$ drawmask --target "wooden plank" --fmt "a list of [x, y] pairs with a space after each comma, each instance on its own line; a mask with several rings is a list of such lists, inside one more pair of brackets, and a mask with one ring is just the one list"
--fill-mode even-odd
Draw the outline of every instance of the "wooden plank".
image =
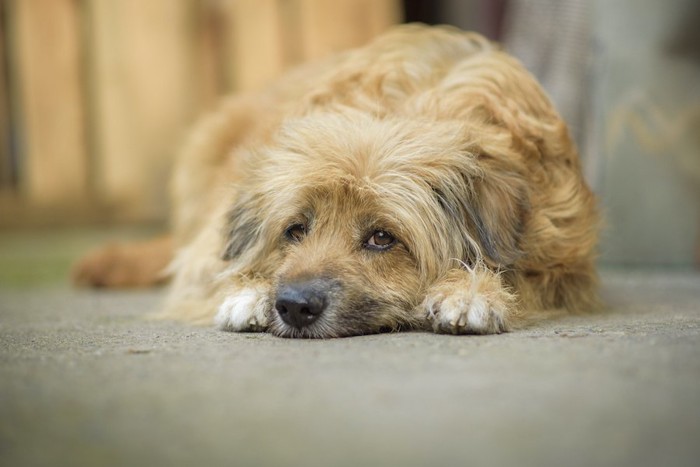
[[67, 204], [84, 198], [87, 192], [87, 168], [86, 163], [84, 97], [81, 86], [82, 81], [80, 37], [80, 20], [76, 2], [72, 0], [13, 0], [8, 3], [10, 20], [13, 27], [11, 32], [12, 46], [11, 65], [13, 69], [13, 81], [18, 87], [12, 91], [18, 95], [19, 103], [18, 115], [22, 133], [23, 153], [20, 184], [30, 204], [53, 205]]
[[2, 193], [9, 193], [14, 187], [14, 173], [10, 143], [10, 111], [8, 89], [9, 84], [6, 79], [7, 73], [6, 65], [7, 61], [6, 48], [7, 43], [6, 38], [7, 33], [5, 0], [0, 0], [0, 197]]
[[219, 102], [222, 94], [229, 90], [226, 81], [227, 64], [224, 58], [226, 33], [225, 12], [218, 0], [198, 1], [194, 7], [195, 35], [195, 48], [194, 52], [195, 60], [193, 67], [195, 77], [199, 83], [195, 100], [197, 104], [197, 112], [202, 113], [215, 109]]
[[280, 14], [280, 30], [284, 67], [289, 68], [305, 61], [305, 52], [302, 38], [304, 37], [301, 18], [301, 7], [300, 0], [283, 0], [279, 2]]
[[321, 58], [335, 52], [363, 43], [366, 36], [366, 13], [363, 9], [358, 7], [362, 2], [358, 0], [339, 0], [332, 2], [325, 0], [301, 0], [300, 5], [302, 40], [306, 60], [312, 60]]
[[226, 20], [226, 36], [224, 61], [228, 64], [227, 71], [227, 80], [231, 89], [238, 91], [244, 91], [258, 89], [270, 82], [280, 74], [285, 67], [284, 58], [279, 0], [225, 0], [222, 5]]
[[369, 35], [368, 40], [373, 38], [385, 31], [392, 26], [400, 23], [403, 19], [403, 13], [402, 2], [398, 0], [389, 0], [369, 1], [365, 0], [368, 10], [368, 27]]
[[194, 2], [165, 0], [86, 0], [90, 12], [89, 17], [91, 33], [90, 62], [90, 75], [92, 83], [92, 115], [96, 129], [97, 174], [99, 194], [124, 217], [131, 219], [147, 219], [162, 218], [166, 215], [167, 195], [167, 182], [174, 154], [199, 105], [197, 101], [199, 72], [194, 61], [196, 28], [192, 20]]
[[310, 60], [317, 59], [339, 51], [354, 47], [361, 46], [393, 24], [397, 23], [400, 18], [400, 6], [397, 0], [298, 0], [300, 10], [302, 38], [305, 59]]
[[242, 91], [260, 88], [278, 76], [284, 69], [302, 62], [317, 59], [338, 51], [362, 45], [391, 25], [400, 22], [401, 9], [399, 0], [220, 0], [225, 21], [226, 40], [223, 61], [228, 64], [227, 73], [228, 87], [233, 90]]

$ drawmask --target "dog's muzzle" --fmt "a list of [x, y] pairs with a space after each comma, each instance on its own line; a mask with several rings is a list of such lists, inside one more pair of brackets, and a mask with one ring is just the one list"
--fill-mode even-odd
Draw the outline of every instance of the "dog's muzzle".
[[275, 303], [275, 308], [280, 317], [285, 323], [298, 329], [301, 329], [313, 323], [319, 318], [326, 308], [328, 300], [327, 293], [327, 285], [322, 281], [317, 280], [305, 282], [284, 284], [279, 286]]

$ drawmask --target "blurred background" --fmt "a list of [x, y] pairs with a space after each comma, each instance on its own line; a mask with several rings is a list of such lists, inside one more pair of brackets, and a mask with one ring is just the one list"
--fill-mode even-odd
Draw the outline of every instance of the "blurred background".
[[[405, 22], [445, 23], [480, 32], [500, 42], [538, 77], [570, 125], [581, 152], [587, 178], [599, 196], [607, 220], [601, 247], [601, 261], [609, 266], [692, 267], [700, 262], [700, 1], [681, 0], [321, 0], [0, 0], [0, 243], [0, 257], [12, 257], [22, 238], [49, 231], [64, 234], [67, 253], [86, 247], [74, 228], [162, 225], [167, 221], [167, 181], [173, 155], [193, 122], [227, 93], [262, 87], [291, 66], [347, 48], [362, 45], [394, 24]], [[42, 261], [56, 252], [42, 252]]]

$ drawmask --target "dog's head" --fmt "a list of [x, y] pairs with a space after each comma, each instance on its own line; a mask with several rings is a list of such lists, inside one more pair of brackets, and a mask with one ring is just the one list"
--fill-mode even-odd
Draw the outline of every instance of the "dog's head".
[[374, 118], [350, 111], [339, 114], [320, 114], [293, 121], [283, 128], [275, 142], [251, 155], [247, 175], [227, 219], [225, 258], [233, 273], [266, 278], [272, 282], [270, 331], [278, 335], [298, 337], [324, 337], [363, 334], [416, 326], [423, 321], [423, 314], [417, 310], [428, 286], [448, 270], [479, 259], [494, 264], [511, 264], [519, 255], [518, 240], [525, 197], [522, 177], [512, 170], [490, 170], [491, 164], [501, 163], [483, 150], [477, 130], [455, 121], [441, 122]]

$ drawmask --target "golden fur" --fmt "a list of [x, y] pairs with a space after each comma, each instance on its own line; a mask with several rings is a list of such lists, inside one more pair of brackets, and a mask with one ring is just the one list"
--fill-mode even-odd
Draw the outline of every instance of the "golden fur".
[[[293, 72], [262, 93], [232, 98], [196, 128], [178, 161], [173, 183], [175, 256], [169, 268], [173, 278], [165, 316], [204, 324], [215, 320], [221, 328], [236, 331], [266, 330], [287, 337], [329, 337], [403, 329], [430, 328], [439, 333], [492, 333], [505, 331], [531, 319], [561, 310], [589, 310], [596, 306], [596, 276], [594, 261], [598, 222], [595, 199], [582, 177], [576, 150], [564, 123], [534, 79], [519, 62], [482, 37], [451, 28], [408, 25], [395, 28], [367, 46]], [[294, 327], [280, 318], [278, 293], [290, 285], [304, 284], [324, 297], [323, 315], [308, 326]], [[84, 262], [76, 274], [87, 282], [93, 281]], [[387, 248], [372, 243], [393, 237], [397, 240]]]

